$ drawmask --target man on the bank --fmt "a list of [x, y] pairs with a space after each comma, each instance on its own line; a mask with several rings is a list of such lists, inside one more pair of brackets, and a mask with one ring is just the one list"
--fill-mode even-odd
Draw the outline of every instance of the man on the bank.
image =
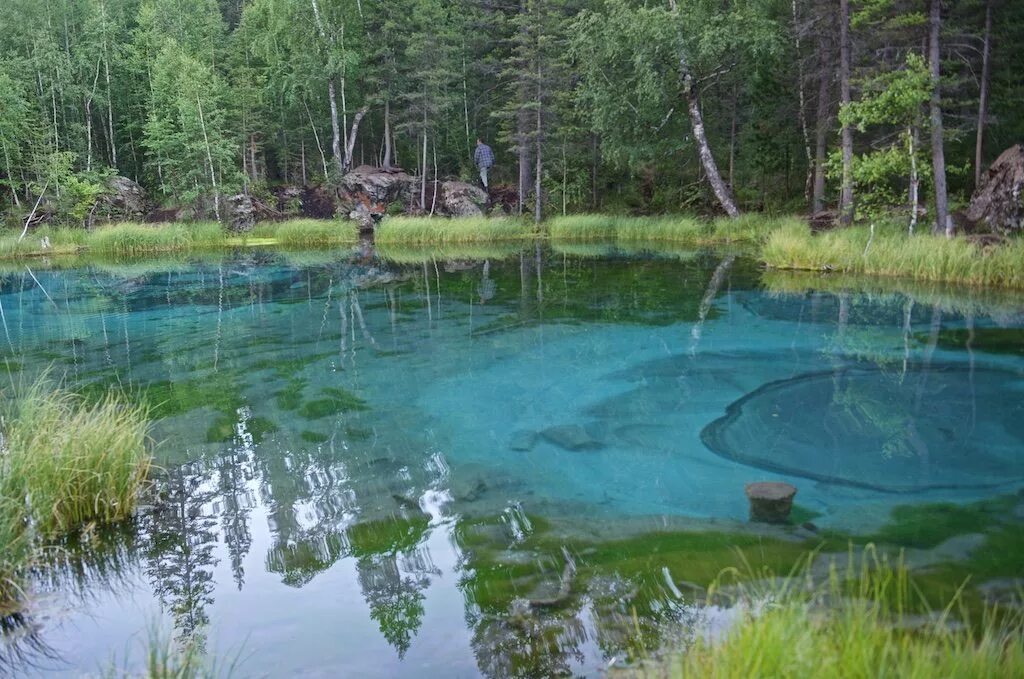
[[478, 139], [476, 149], [474, 155], [474, 161], [479, 170], [482, 184], [485, 191], [488, 190], [488, 171], [494, 164], [495, 158], [492, 149], [480, 139]]

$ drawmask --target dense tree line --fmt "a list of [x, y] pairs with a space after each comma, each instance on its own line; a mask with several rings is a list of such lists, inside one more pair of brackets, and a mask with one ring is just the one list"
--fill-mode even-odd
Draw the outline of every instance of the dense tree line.
[[165, 203], [198, 205], [219, 218], [225, 194], [264, 191], [275, 183], [310, 184], [333, 180], [356, 165], [400, 166], [425, 178], [472, 175], [472, 149], [479, 136], [498, 152], [498, 179], [516, 189], [520, 211], [536, 214], [599, 209], [720, 211], [837, 208], [843, 220], [882, 213], [906, 215], [914, 227], [920, 214], [942, 229], [950, 209], [970, 195], [982, 169], [1006, 146], [1024, 137], [1024, 90], [1018, 46], [1024, 38], [1024, 3], [987, 0], [6, 0], [0, 49], [0, 209], [23, 217], [44, 192], [69, 221], [83, 221], [108, 175], [121, 174], [137, 180]]

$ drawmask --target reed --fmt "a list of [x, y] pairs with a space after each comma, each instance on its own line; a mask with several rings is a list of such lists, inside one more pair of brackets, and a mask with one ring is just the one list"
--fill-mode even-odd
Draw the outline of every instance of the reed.
[[223, 247], [227, 238], [220, 225], [214, 222], [198, 222], [186, 224], [149, 225], [134, 223], [126, 223], [100, 227], [88, 232], [84, 245], [91, 252], [114, 255], [129, 256], [141, 254]]
[[378, 225], [375, 235], [375, 242], [385, 245], [420, 244], [443, 245], [459, 243], [488, 243], [523, 240], [533, 238], [535, 234], [533, 225], [524, 220], [501, 217], [491, 218], [481, 217], [448, 218], [432, 217], [390, 217], [385, 219]]
[[80, 396], [52, 386], [45, 375], [3, 402], [3, 431], [4, 449], [0, 497], [26, 514], [25, 518], [34, 531], [47, 536], [56, 536], [86, 524], [120, 521], [131, 516], [146, 482], [152, 459], [147, 448], [148, 412], [145, 406], [134, 404], [121, 394], [112, 391], [94, 403], [86, 403]]
[[295, 248], [347, 244], [352, 244], [358, 241], [356, 229], [351, 222], [335, 220], [295, 219], [266, 225], [266, 229], [262, 228], [255, 229], [253, 235], [257, 237], [265, 234], [279, 245]]
[[[625, 675], [637, 677], [815, 677], [821, 679], [868, 679], [880, 676], [907, 677], [999, 677], [1024, 675], [1024, 618], [1019, 610], [986, 609], [979, 621], [967, 621], [958, 594], [942, 612], [925, 610], [919, 593], [902, 563], [891, 564], [868, 547], [860, 558], [852, 556], [844, 568], [832, 566], [822, 582], [816, 580], [810, 567], [798, 576], [775, 580], [750, 580], [748, 585], [738, 585], [740, 617], [720, 636], [699, 636], [682, 652], [673, 653], [665, 660], [647, 664]], [[712, 588], [711, 597], [729, 588]]]
[[557, 217], [546, 223], [551, 240], [588, 241], [661, 242], [695, 245], [709, 245], [746, 242], [753, 243], [762, 242], [775, 230], [788, 227], [795, 218], [779, 218], [756, 214], [745, 215], [736, 219], [717, 219], [711, 222], [686, 216], [631, 217], [588, 214]]
[[990, 248], [982, 248], [962, 238], [949, 239], [928, 234], [909, 235], [898, 227], [883, 225], [873, 230], [863, 226], [836, 230], [814, 235], [808, 227], [780, 229], [772, 233], [763, 247], [762, 258], [768, 266], [783, 269], [810, 270], [909, 278], [927, 281], [959, 282], [971, 285], [990, 285], [1024, 289], [1024, 240], [1017, 238], [1006, 244]]

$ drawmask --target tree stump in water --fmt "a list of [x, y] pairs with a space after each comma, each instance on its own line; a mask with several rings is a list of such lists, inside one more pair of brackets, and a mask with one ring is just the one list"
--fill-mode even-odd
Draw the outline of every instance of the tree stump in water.
[[750, 520], [767, 523], [785, 523], [789, 516], [797, 490], [793, 485], [781, 482], [756, 482], [747, 484], [745, 488], [746, 494], [750, 503]]

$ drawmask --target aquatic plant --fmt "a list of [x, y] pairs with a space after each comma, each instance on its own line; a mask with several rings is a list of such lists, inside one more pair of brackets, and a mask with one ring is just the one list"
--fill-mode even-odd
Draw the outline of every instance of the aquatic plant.
[[831, 567], [824, 578], [816, 578], [810, 565], [800, 576], [771, 581], [751, 582], [733, 587], [712, 586], [710, 596], [731, 589], [743, 603], [741, 618], [719, 638], [699, 635], [685, 650], [670, 654], [668, 658], [618, 675], [638, 677], [745, 677], [750, 676], [844, 678], [888, 676], [909, 677], [983, 677], [1020, 676], [1024, 671], [1024, 618], [1019, 611], [988, 609], [978, 621], [956, 620], [960, 599], [955, 595], [943, 610], [916, 614], [920, 599], [904, 563], [890, 563], [868, 547], [859, 558], [850, 555], [846, 568]]
[[388, 217], [378, 225], [375, 235], [376, 242], [383, 244], [412, 244], [419, 243], [439, 245], [458, 243], [509, 241], [528, 239], [534, 237], [534, 229], [532, 224], [524, 220], [501, 217], [490, 218], [482, 217], [449, 218], [409, 217]]
[[44, 535], [58, 535], [90, 522], [104, 523], [122, 520], [131, 515], [148, 476], [152, 458], [147, 448], [148, 411], [145, 406], [132, 403], [122, 394], [111, 391], [90, 404], [79, 395], [51, 386], [48, 376], [44, 375], [3, 402], [4, 455], [0, 480], [0, 497], [23, 505], [33, 528]]
[[876, 227], [862, 226], [813, 234], [807, 226], [788, 225], [771, 233], [762, 250], [761, 257], [769, 267], [913, 278], [932, 281], [949, 281], [978, 285], [983, 284], [1019, 288], [1024, 287], [1024, 239], [1017, 238], [1006, 244], [984, 249], [963, 238], [948, 239], [927, 234], [909, 235], [898, 225], [882, 224]]
[[213, 679], [233, 676], [241, 662], [241, 655], [231, 656], [220, 662], [208, 656], [201, 641], [192, 639], [178, 640], [154, 626], [144, 642], [144, 668], [130, 668], [126, 663], [118, 664], [116, 660], [111, 662], [101, 675], [106, 679], [133, 679], [137, 677], [148, 679]]

